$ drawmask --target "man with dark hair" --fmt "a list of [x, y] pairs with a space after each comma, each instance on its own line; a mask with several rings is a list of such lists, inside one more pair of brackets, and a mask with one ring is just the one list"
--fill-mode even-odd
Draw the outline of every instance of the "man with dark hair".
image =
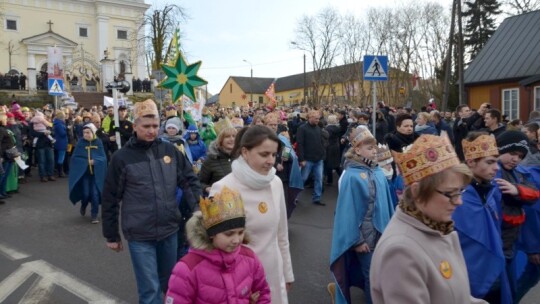
[[192, 210], [196, 208], [202, 193], [200, 183], [189, 162], [173, 144], [158, 139], [159, 115], [155, 101], [148, 100], [135, 104], [133, 128], [135, 132], [126, 145], [112, 156], [102, 195], [102, 206], [103, 234], [110, 249], [117, 252], [124, 250], [119, 230], [119, 217], [121, 212], [121, 223], [123, 234], [128, 244], [138, 288], [139, 303], [163, 303], [163, 293], [167, 291], [170, 274], [177, 261], [177, 234], [181, 220], [181, 215], [176, 200], [177, 187], [182, 190], [182, 197]]
[[406, 114], [398, 114], [395, 121], [396, 123], [396, 131], [389, 133], [385, 136], [385, 140], [388, 145], [389, 149], [398, 152], [402, 153], [404, 147], [412, 144], [419, 136], [414, 132], [412, 115]]
[[462, 147], [462, 141], [467, 135], [470, 130], [474, 130], [475, 122], [483, 117], [484, 114], [487, 109], [487, 103], [483, 103], [477, 112], [473, 113], [468, 105], [464, 104], [460, 104], [456, 109], [457, 117], [454, 123], [453, 130], [455, 151], [462, 162], [464, 158]]
[[532, 111], [529, 115], [529, 119], [528, 123], [534, 122], [540, 125], [540, 110], [538, 109], [534, 111]]
[[495, 109], [490, 109], [485, 113], [484, 118], [484, 122], [487, 128], [482, 131], [486, 131], [490, 134], [492, 134], [496, 137], [505, 131], [506, 131], [506, 127], [505, 125], [501, 123], [501, 114], [499, 110]]

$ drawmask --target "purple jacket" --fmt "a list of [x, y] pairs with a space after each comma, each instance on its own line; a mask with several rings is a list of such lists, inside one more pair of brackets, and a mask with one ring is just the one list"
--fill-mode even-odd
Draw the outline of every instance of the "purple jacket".
[[271, 303], [269, 286], [265, 278], [263, 266], [252, 250], [242, 245], [235, 252], [229, 253], [216, 249], [209, 251], [191, 248], [188, 254], [179, 261], [174, 268], [170, 278], [165, 302], [169, 304], [186, 303], [199, 303], [203, 304], [218, 303], [233, 303], [237, 304], [244, 303], [249, 304], [251, 295], [258, 292], [259, 296], [257, 303]]

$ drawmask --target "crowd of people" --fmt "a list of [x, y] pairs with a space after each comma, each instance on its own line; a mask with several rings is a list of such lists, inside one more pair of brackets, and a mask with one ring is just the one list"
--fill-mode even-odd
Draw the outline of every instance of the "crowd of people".
[[[518, 121], [507, 122], [498, 110], [485, 103], [475, 110], [460, 104], [454, 112], [439, 112], [431, 102], [418, 111], [407, 108], [392, 108], [380, 102], [376, 109], [345, 106], [262, 108], [227, 108], [205, 107], [199, 121], [172, 104], [160, 112], [152, 100], [135, 103], [133, 109], [119, 108], [119, 121], [115, 121], [113, 108], [69, 109], [29, 109], [14, 102], [0, 113], [0, 139], [3, 161], [0, 183], [0, 199], [7, 199], [14, 188], [11, 181], [24, 183], [35, 165], [42, 183], [68, 176], [71, 203], [80, 203], [80, 215], [85, 216], [89, 204], [91, 223], [101, 223], [107, 247], [115, 251], [124, 250], [124, 238], [133, 263], [140, 303], [222, 303], [233, 300], [242, 303], [286, 303], [294, 278], [288, 238], [288, 219], [293, 216], [300, 192], [310, 189], [312, 206], [320, 209], [327, 205], [322, 196], [325, 187], [338, 187], [338, 192], [329, 265], [334, 281], [327, 286], [335, 303], [351, 303], [350, 287], [362, 288], [367, 303], [517, 303], [540, 279], [540, 157], [540, 111], [533, 111], [525, 125]], [[22, 157], [30, 168], [18, 171], [14, 157]], [[15, 148], [20, 153], [7, 153]]]

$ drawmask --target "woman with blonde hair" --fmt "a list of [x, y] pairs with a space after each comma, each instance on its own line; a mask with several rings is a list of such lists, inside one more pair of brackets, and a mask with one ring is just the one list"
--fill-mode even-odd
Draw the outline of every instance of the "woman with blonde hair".
[[422, 135], [402, 153], [394, 152], [394, 157], [401, 171], [407, 187], [394, 215], [378, 243], [373, 256], [370, 272], [371, 294], [374, 303], [397, 303], [412, 304], [445, 303], [449, 304], [480, 303], [488, 302], [471, 297], [467, 270], [457, 233], [453, 228], [452, 214], [462, 203], [461, 197], [463, 190], [471, 180], [472, 174], [468, 167], [460, 162], [447, 136]]
[[202, 164], [199, 174], [199, 178], [204, 194], [207, 196], [213, 184], [221, 179], [231, 172], [231, 166], [232, 158], [231, 154], [234, 146], [235, 138], [237, 133], [237, 129], [233, 127], [227, 127], [221, 130], [216, 140], [211, 143], [208, 148], [207, 157]]

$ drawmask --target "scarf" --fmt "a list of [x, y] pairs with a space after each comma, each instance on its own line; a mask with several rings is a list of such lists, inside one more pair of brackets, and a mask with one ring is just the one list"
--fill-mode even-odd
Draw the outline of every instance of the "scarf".
[[269, 173], [265, 176], [258, 173], [251, 168], [247, 163], [241, 155], [237, 159], [232, 162], [232, 172], [235, 177], [250, 188], [257, 190], [259, 190], [269, 186], [270, 182], [275, 178], [276, 169], [272, 167]]
[[401, 202], [400, 201], [399, 206], [403, 212], [412, 217], [416, 219], [430, 228], [436, 231], [440, 232], [445, 236], [453, 231], [454, 223], [453, 221], [445, 222], [437, 222], [426, 216], [418, 209], [414, 206], [408, 206]]

